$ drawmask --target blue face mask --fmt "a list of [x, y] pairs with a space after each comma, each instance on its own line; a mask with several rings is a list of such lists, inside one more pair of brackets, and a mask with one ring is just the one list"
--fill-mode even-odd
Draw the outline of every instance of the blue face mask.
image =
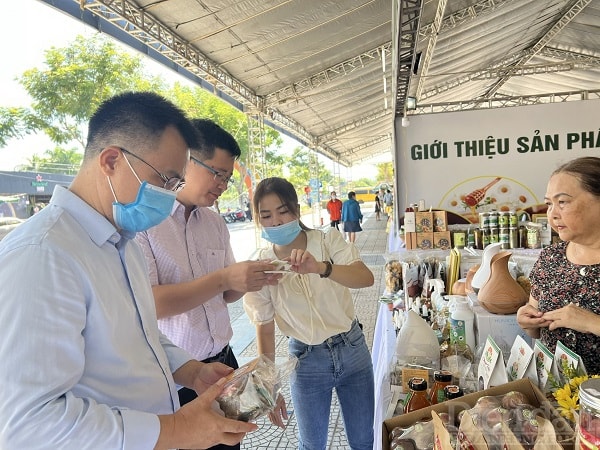
[[266, 240], [276, 245], [289, 245], [299, 234], [301, 230], [298, 218], [288, 223], [274, 227], [263, 227], [261, 235]]
[[108, 183], [115, 200], [113, 203], [113, 219], [117, 227], [122, 230], [133, 232], [139, 232], [144, 231], [160, 223], [170, 215], [176, 196], [176, 192], [149, 184], [146, 181], [142, 182], [126, 157], [125, 160], [134, 175], [140, 183], [138, 193], [134, 202], [127, 204], [123, 204], [118, 201], [109, 177], [107, 177]]
[[116, 201], [113, 204], [113, 218], [118, 228], [124, 230], [134, 232], [144, 231], [160, 223], [170, 215], [177, 193], [163, 188], [152, 185], [144, 181], [140, 186], [136, 199], [133, 203], [123, 204]]

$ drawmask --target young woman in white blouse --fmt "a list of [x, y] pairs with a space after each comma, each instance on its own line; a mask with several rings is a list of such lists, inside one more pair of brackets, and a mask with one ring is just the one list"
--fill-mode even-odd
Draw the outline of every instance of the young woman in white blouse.
[[[275, 323], [283, 334], [289, 337], [289, 352], [298, 358], [298, 366], [291, 379], [291, 395], [299, 431], [299, 449], [321, 450], [326, 448], [332, 392], [335, 387], [343, 416], [349, 445], [352, 450], [371, 450], [373, 445], [374, 387], [371, 357], [361, 328], [355, 314], [350, 288], [356, 289], [371, 286], [374, 281], [373, 274], [362, 261], [355, 245], [345, 242], [339, 230], [331, 229], [326, 233], [306, 227], [300, 220], [300, 208], [294, 186], [285, 179], [275, 177], [262, 180], [257, 186], [253, 200], [255, 219], [262, 230], [262, 236], [272, 244], [260, 252], [259, 259], [284, 260], [290, 263], [291, 272], [285, 274], [277, 286], [266, 286], [260, 291], [245, 294], [244, 308], [257, 330], [258, 353], [275, 357]], [[272, 422], [283, 427], [283, 419], [287, 419], [285, 404], [281, 398], [270, 418]]]

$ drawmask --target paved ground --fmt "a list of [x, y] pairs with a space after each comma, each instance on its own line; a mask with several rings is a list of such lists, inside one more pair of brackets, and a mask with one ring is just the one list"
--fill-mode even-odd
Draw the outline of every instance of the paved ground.
[[[372, 287], [358, 290], [352, 290], [353, 298], [357, 315], [364, 327], [365, 335], [370, 348], [372, 345], [373, 335], [378, 308], [378, 299], [384, 288], [384, 275], [383, 270], [385, 262], [383, 255], [386, 250], [387, 241], [386, 224], [384, 220], [376, 221], [373, 213], [364, 212], [367, 208], [362, 207], [365, 218], [363, 225], [364, 231], [357, 234], [356, 244], [361, 253], [363, 260], [373, 272], [375, 277], [375, 282]], [[285, 430], [275, 427], [265, 418], [258, 421], [260, 430], [247, 436], [242, 443], [242, 449], [297, 449], [297, 428], [289, 393], [289, 386], [285, 385], [284, 390], [284, 395], [290, 411], [290, 419]], [[241, 365], [256, 356], [255, 331], [253, 326], [249, 322], [242, 308], [241, 301], [230, 305], [230, 312], [234, 333], [231, 343]], [[330, 428], [328, 450], [346, 450], [348, 447], [342, 419], [335, 395], [330, 420]], [[276, 356], [285, 358], [287, 354], [287, 340], [284, 336], [277, 334]]]

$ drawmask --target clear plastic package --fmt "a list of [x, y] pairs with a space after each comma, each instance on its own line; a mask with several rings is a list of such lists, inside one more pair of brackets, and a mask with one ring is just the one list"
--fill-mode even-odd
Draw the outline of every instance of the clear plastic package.
[[297, 358], [293, 357], [289, 359], [284, 363], [277, 365], [267, 357], [262, 355], [237, 369], [228, 376], [228, 380], [217, 400], [226, 417], [247, 422], [267, 414], [274, 408], [277, 398], [280, 393], [282, 382], [291, 375], [297, 365]]

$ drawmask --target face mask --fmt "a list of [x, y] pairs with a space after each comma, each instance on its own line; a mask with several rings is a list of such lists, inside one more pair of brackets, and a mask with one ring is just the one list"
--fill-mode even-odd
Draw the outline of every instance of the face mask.
[[301, 230], [298, 218], [286, 224], [274, 227], [263, 227], [261, 235], [266, 240], [276, 245], [288, 245], [298, 236]]
[[144, 231], [160, 223], [170, 215], [177, 193], [149, 184], [145, 180], [140, 186], [136, 199], [133, 203], [123, 204], [116, 201], [113, 204], [113, 216], [116, 226], [123, 230], [134, 232]]
[[115, 199], [113, 206], [113, 218], [117, 227], [122, 230], [134, 232], [144, 231], [160, 223], [170, 215], [177, 193], [141, 181], [125, 157], [127, 163], [140, 184], [137, 196], [134, 202], [127, 204], [123, 204], [118, 202], [109, 177], [107, 177], [109, 185]]
[[331, 198], [333, 200], [335, 200], [337, 197], [334, 195], [332, 195]]

